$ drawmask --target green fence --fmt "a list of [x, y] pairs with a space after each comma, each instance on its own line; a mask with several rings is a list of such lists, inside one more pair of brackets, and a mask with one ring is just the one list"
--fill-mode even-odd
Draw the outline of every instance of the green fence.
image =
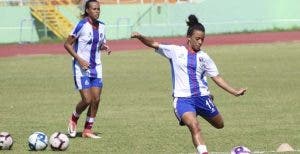
[[284, 29], [290, 29], [296, 27], [300, 28], [300, 0], [228, 0], [224, 1], [216, 0], [200, 0], [199, 3], [185, 3], [169, 5], [165, 4], [159, 5], [144, 5], [112, 6], [102, 6], [102, 18], [108, 26], [108, 38], [114, 39], [130, 37], [128, 31], [138, 31], [150, 36], [170, 36], [185, 35], [187, 27], [185, 22], [189, 14], [193, 14], [197, 15], [200, 21], [205, 25], [208, 34], [236, 32], [271, 30], [275, 28]]
[[[107, 39], [120, 39], [129, 38], [131, 31], [138, 31], [146, 35], [155, 37], [172, 36], [181, 36], [185, 35], [187, 27], [185, 22], [189, 14], [193, 14], [197, 15], [200, 21], [205, 25], [207, 33], [211, 34], [222, 33], [250, 31], [259, 31], [277, 29], [290, 29], [300, 27], [300, 0], [228, 0], [224, 1], [216, 0], [199, 0], [195, 3], [158, 4], [134, 4], [112, 5], [101, 5], [101, 20], [106, 23]], [[0, 16], [2, 20], [0, 24], [0, 43], [27, 41], [38, 41], [39, 37], [36, 29], [32, 30], [32, 25], [30, 25], [30, 11], [28, 7], [0, 7]], [[58, 6], [58, 9], [75, 24], [79, 21], [80, 6]], [[27, 19], [24, 22], [23, 31], [21, 31], [21, 20]]]
[[35, 42], [39, 40], [35, 26], [34, 21], [30, 14], [29, 7], [25, 6], [21, 7], [12, 7], [8, 6], [6, 7], [0, 7], [0, 20], [1, 18], [0, 27], [0, 43], [4, 43], [29, 42]]

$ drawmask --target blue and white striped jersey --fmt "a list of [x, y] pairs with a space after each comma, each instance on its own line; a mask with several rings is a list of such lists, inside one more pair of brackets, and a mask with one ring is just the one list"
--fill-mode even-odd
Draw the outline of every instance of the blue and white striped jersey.
[[[86, 76], [93, 77], [102, 78], [101, 54], [99, 49], [100, 49], [102, 45], [106, 43], [105, 33], [104, 32], [104, 27], [105, 29], [104, 23], [98, 21], [98, 27], [94, 26], [89, 22], [88, 18], [84, 18], [75, 26], [70, 35], [74, 36], [76, 39], [77, 37], [76, 41], [73, 46], [76, 53], [82, 58], [90, 63], [90, 69], [87, 71], [83, 71], [79, 69], [75, 69], [74, 75], [77, 76]], [[78, 65], [76, 66], [79, 67], [78, 61], [74, 61], [74, 65]], [[99, 70], [99, 66], [100, 64], [100, 68]], [[97, 65], [97, 70], [96, 68]]]
[[171, 45], [166, 45], [160, 44], [156, 52], [162, 55], [170, 60], [172, 76], [173, 90], [173, 97], [183, 97], [202, 96], [206, 96], [210, 94], [208, 87], [207, 80], [206, 76], [211, 77], [217, 76], [219, 73], [217, 67], [213, 61], [204, 51], [200, 51], [196, 53], [189, 51], [185, 46]]

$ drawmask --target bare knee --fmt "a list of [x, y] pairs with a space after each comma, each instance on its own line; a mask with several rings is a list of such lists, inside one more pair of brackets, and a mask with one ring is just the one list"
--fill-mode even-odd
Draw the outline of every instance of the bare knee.
[[197, 122], [193, 122], [187, 125], [190, 130], [192, 134], [196, 134], [200, 133], [201, 129], [200, 130], [199, 123]]
[[92, 99], [92, 103], [95, 105], [99, 105], [100, 101], [100, 97], [93, 97]]
[[220, 129], [224, 128], [224, 122], [222, 122], [224, 121], [220, 122], [216, 124], [215, 125], [214, 127], [218, 129]]
[[82, 100], [84, 103], [89, 105], [90, 104], [93, 102], [93, 99], [89, 97], [85, 97], [83, 98], [82, 99]]
[[224, 122], [222, 116], [218, 116], [215, 120], [214, 118], [214, 127], [218, 129], [220, 129], [224, 128]]
[[100, 97], [95, 97], [93, 101], [95, 104], [99, 104], [100, 102]]

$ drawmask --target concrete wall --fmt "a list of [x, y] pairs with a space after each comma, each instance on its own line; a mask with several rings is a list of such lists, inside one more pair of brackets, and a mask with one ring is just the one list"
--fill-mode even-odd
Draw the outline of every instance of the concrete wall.
[[0, 43], [5, 43], [26, 42], [35, 42], [39, 40], [37, 33], [37, 32], [33, 23], [33, 20], [30, 14], [30, 10], [28, 6], [20, 7], [11, 7], [7, 6], [9, 7], [0, 7], [0, 20], [1, 18], [0, 27]]
[[[197, 0], [197, 3], [162, 4], [158, 5], [144, 4], [102, 5], [101, 10], [100, 20], [106, 23], [107, 39], [118, 39], [129, 38], [131, 31], [138, 31], [146, 35], [155, 37], [170, 36], [180, 36], [185, 35], [187, 28], [185, 22], [189, 14], [193, 14], [197, 15], [199, 19], [205, 26], [207, 34], [252, 31], [271, 30], [275, 28], [284, 29], [290, 29], [296, 27], [300, 28], [300, 0], [228, 0], [224, 1], [216, 0]], [[20, 39], [20, 22], [22, 19], [31, 18], [28, 7], [0, 7], [0, 16], [2, 20], [0, 24], [0, 43], [13, 42], [18, 42]], [[59, 6], [58, 9], [75, 24], [78, 22], [81, 10], [76, 6]], [[30, 26], [27, 26], [24, 32], [23, 39], [28, 41], [32, 40], [35, 41], [38, 39], [36, 31], [31, 32]]]
[[[168, 5], [164, 4], [160, 5], [142, 5], [102, 6], [102, 19], [107, 24], [108, 30], [108, 37], [113, 39], [130, 37], [128, 31], [138, 31], [150, 36], [168, 36], [185, 35], [187, 27], [185, 22], [189, 14], [193, 14], [197, 15], [199, 19], [205, 26], [208, 33], [224, 33], [233, 32], [271, 30], [275, 28], [286, 29], [290, 29], [294, 27], [300, 27], [300, 0], [228, 0], [224, 1], [216, 0], [199, 0], [199, 3], [187, 3]], [[146, 12], [147, 12], [139, 22], [135, 22]]]

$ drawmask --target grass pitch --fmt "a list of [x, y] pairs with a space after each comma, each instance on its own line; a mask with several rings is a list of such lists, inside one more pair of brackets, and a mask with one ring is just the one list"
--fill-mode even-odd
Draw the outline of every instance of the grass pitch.
[[[300, 63], [300, 45], [298, 41], [293, 43], [283, 43], [230, 46], [207, 47], [206, 50], [216, 63], [221, 74], [233, 87], [248, 87], [247, 95], [237, 98], [228, 94], [209, 81], [211, 91], [215, 96], [215, 102], [224, 118], [225, 122], [225, 129], [218, 130], [210, 126], [204, 119], [199, 118], [202, 129], [209, 151], [222, 152], [229, 152], [235, 145], [245, 145], [253, 151], [274, 151], [282, 143], [289, 143], [294, 149], [300, 149], [300, 96], [300, 73], [299, 69]], [[126, 52], [116, 52], [109, 56], [102, 54], [104, 73], [104, 88], [99, 111], [94, 128], [103, 138], [98, 140], [86, 139], [79, 137], [71, 140], [67, 153], [158, 153], [193, 153], [194, 150], [188, 128], [178, 126], [172, 107], [170, 67], [168, 61], [162, 57], [149, 50]], [[7, 131], [12, 134], [14, 141], [13, 150], [7, 151], [9, 153], [29, 153], [27, 142], [29, 135], [36, 131], [43, 131], [49, 136], [56, 131], [66, 132], [67, 121], [80, 97], [74, 87], [71, 68], [71, 58], [67, 55], [43, 55], [19, 57], [0, 58], [0, 101], [1, 105], [0, 114], [0, 131]], [[80, 118], [78, 128], [80, 132], [84, 126], [85, 113]], [[43, 153], [52, 153], [49, 147]]]

